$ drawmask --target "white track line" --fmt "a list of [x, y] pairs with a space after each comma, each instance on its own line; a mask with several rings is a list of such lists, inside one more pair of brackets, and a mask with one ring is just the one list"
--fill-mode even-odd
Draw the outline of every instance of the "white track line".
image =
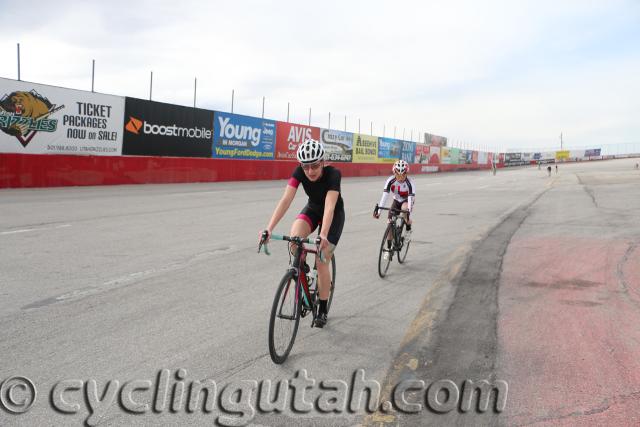
[[61, 224], [63, 225], [59, 225], [52, 227], [37, 228], [21, 229], [1, 232], [0, 231], [0, 235], [7, 235], [14, 234], [31, 232], [36, 231], [42, 231], [58, 229], [62, 228], [71, 227], [71, 224]]

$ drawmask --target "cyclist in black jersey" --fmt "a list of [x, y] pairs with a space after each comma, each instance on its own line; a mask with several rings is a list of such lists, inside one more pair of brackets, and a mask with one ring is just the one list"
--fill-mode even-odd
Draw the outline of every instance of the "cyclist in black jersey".
[[316, 265], [318, 273], [319, 311], [315, 326], [323, 327], [327, 321], [327, 302], [330, 291], [330, 264], [333, 253], [342, 233], [345, 217], [343, 202], [340, 192], [341, 178], [341, 172], [332, 166], [326, 165], [324, 161], [324, 148], [322, 143], [312, 139], [308, 139], [298, 146], [297, 157], [300, 164], [293, 172], [288, 182], [283, 194], [274, 211], [265, 231], [270, 236], [273, 230], [288, 210], [301, 183], [308, 197], [308, 203], [297, 216], [291, 227], [290, 235], [305, 238], [309, 236], [316, 228], [320, 226], [319, 236], [321, 240], [320, 247], [324, 262], [316, 258]]

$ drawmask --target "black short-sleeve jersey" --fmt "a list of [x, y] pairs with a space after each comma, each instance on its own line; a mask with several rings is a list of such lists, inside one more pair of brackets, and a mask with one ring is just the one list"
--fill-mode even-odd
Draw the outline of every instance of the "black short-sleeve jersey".
[[[294, 171], [289, 181], [289, 185], [295, 188], [301, 183], [309, 199], [308, 202], [309, 206], [320, 213], [324, 212], [325, 199], [328, 191], [341, 191], [341, 174], [339, 170], [331, 166], [324, 166], [322, 175], [317, 181], [313, 182], [308, 179], [300, 164]], [[342, 195], [340, 193], [335, 208], [336, 212], [344, 210]]]

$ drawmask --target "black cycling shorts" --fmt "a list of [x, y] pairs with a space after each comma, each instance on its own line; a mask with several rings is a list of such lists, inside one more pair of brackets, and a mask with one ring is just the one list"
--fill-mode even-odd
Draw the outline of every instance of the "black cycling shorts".
[[[404, 202], [398, 202], [395, 198], [390, 208], [391, 209], [399, 211], [402, 210], [402, 206]], [[390, 210], [388, 212], [388, 219], [391, 219], [394, 211]], [[409, 215], [411, 215], [407, 213], [406, 216], [407, 220], [409, 219]]]
[[[327, 238], [328, 241], [334, 245], [337, 245], [343, 229], [345, 218], [344, 210], [339, 211], [335, 211], [330, 229]], [[312, 233], [322, 222], [322, 215], [307, 205], [306, 205], [296, 217], [303, 220], [309, 224]]]

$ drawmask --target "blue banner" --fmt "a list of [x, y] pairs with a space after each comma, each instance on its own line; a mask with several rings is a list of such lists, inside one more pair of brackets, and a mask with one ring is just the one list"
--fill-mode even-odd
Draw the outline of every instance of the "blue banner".
[[415, 161], [416, 143], [414, 142], [402, 141], [401, 158], [407, 162], [410, 163], [414, 163]]
[[212, 154], [214, 158], [253, 159], [274, 159], [274, 153], [276, 138], [276, 121], [220, 112], [215, 112], [214, 119], [214, 137]]
[[381, 161], [386, 162], [393, 162], [401, 157], [402, 151], [402, 141], [390, 138], [379, 138], [378, 145], [378, 157]]

